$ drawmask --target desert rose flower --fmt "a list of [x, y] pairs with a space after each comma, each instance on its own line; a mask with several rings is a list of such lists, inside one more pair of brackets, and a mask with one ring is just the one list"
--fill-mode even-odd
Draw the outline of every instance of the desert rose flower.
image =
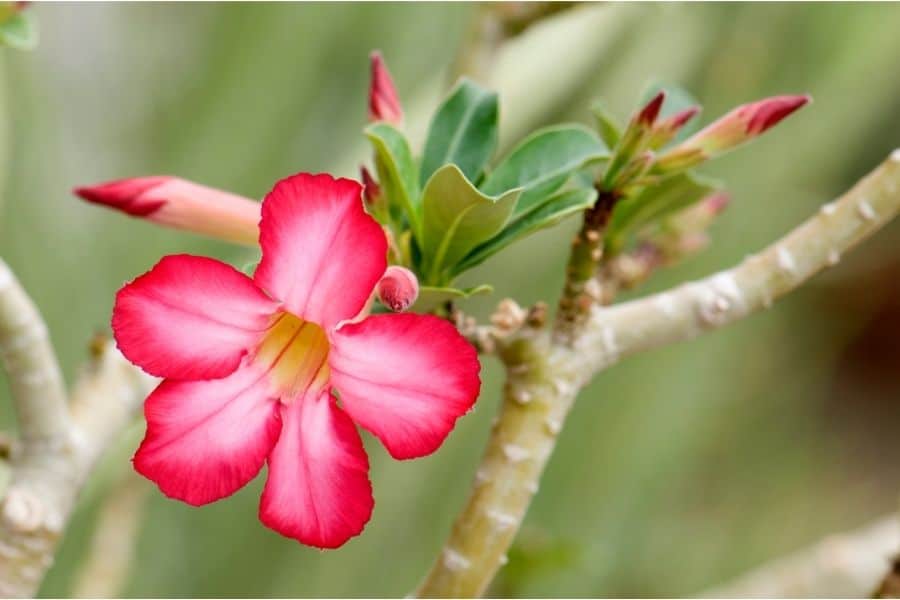
[[370, 58], [371, 72], [368, 114], [370, 121], [384, 121], [396, 125], [402, 123], [403, 113], [399, 98], [394, 83], [381, 54], [376, 51], [371, 54]]
[[117, 295], [112, 321], [116, 342], [125, 356], [149, 373], [166, 379], [145, 400], [146, 435], [133, 460], [136, 470], [156, 483], [166, 495], [199, 506], [230, 495], [256, 476], [265, 462], [269, 467], [258, 516], [265, 525], [306, 545], [334, 548], [361, 532], [374, 507], [367, 458], [354, 422], [373, 433], [397, 460], [425, 456], [438, 448], [458, 419], [472, 407], [480, 388], [479, 365], [475, 351], [448, 322], [437, 317], [407, 313], [358, 317], [386, 269], [386, 238], [381, 228], [363, 209], [359, 183], [323, 175], [299, 174], [278, 182], [264, 200], [259, 230], [262, 258], [252, 278], [217, 260], [186, 255], [166, 256], [152, 270], [124, 286]]
[[257, 243], [260, 214], [260, 204], [250, 199], [171, 176], [149, 176], [112, 181], [95, 185], [75, 188], [74, 193], [86, 201], [114, 208], [132, 216], [147, 219], [161, 225], [191, 231], [212, 237], [243, 244], [253, 245]]

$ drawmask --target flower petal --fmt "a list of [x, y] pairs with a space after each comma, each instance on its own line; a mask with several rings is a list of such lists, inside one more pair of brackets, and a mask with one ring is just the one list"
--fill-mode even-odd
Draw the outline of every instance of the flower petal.
[[146, 400], [144, 410], [147, 422], [146, 435], [133, 460], [135, 470], [155, 482], [166, 495], [197, 506], [231, 495], [257, 475], [278, 438], [281, 427], [278, 410], [279, 403], [273, 398], [264, 371], [243, 366], [226, 378], [206, 381], [186, 381], [164, 380]]
[[437, 449], [452, 429], [457, 419], [468, 411], [476, 400], [480, 388], [479, 363], [475, 349], [445, 320], [432, 316], [412, 314], [390, 314], [370, 317], [358, 323], [346, 324], [333, 334], [329, 362], [332, 382], [339, 393], [342, 406], [353, 419], [380, 439], [394, 458], [403, 459], [427, 455]]
[[328, 175], [298, 174], [278, 182], [263, 201], [260, 238], [263, 256], [254, 276], [257, 283], [285, 305], [289, 311], [304, 319], [329, 328], [342, 320], [356, 316], [365, 304], [386, 267], [387, 242], [383, 230], [363, 209], [360, 184], [346, 179], [334, 179]]
[[236, 369], [247, 350], [260, 338], [277, 306], [247, 277], [230, 266], [212, 259], [185, 255], [166, 256], [150, 271], [123, 287], [117, 294], [112, 320], [112, 326], [118, 346], [127, 358], [153, 375], [177, 379], [202, 379], [223, 377]]
[[374, 503], [368, 474], [369, 464], [359, 434], [349, 417], [338, 407], [329, 392], [302, 396], [281, 409], [283, 425], [282, 433], [269, 458], [269, 473], [261, 500], [259, 518], [265, 525], [302, 543], [321, 548], [335, 548], [361, 532], [371, 515]]

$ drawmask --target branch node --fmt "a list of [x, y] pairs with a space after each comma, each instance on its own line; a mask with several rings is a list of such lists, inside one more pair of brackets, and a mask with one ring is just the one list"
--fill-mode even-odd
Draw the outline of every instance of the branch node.
[[444, 549], [443, 556], [443, 563], [448, 570], [457, 572], [467, 570], [471, 565], [471, 561], [459, 552], [449, 547]]
[[531, 451], [524, 447], [514, 444], [506, 444], [502, 446], [502, 451], [507, 460], [512, 463], [517, 463], [522, 462], [531, 458]]
[[865, 198], [861, 199], [856, 208], [858, 213], [861, 218], [867, 221], [872, 221], [876, 219], [877, 215], [871, 204]]
[[20, 533], [33, 533], [45, 525], [46, 517], [46, 510], [42, 502], [36, 495], [25, 489], [13, 488], [8, 493], [3, 503], [2, 514], [3, 522], [13, 531]]

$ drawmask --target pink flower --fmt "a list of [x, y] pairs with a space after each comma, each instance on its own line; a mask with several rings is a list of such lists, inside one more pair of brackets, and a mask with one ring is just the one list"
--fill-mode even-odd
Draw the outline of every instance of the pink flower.
[[124, 286], [117, 295], [112, 324], [119, 348], [129, 359], [151, 374], [166, 378], [146, 400], [147, 433], [133, 460], [136, 470], [153, 481], [169, 496], [197, 506], [228, 496], [254, 478], [266, 462], [269, 469], [258, 516], [266, 526], [308, 545], [334, 548], [361, 532], [373, 509], [368, 460], [354, 422], [373, 433], [397, 460], [425, 456], [438, 448], [457, 420], [471, 408], [480, 390], [479, 365], [475, 351], [448, 322], [437, 317], [412, 314], [386, 314], [353, 320], [363, 309], [386, 268], [386, 238], [380, 226], [363, 211], [360, 184], [326, 175], [299, 174], [280, 181], [264, 199], [259, 229], [262, 259], [252, 278], [214, 259], [184, 255], [166, 256], [152, 270]]
[[108, 206], [136, 217], [144, 218], [165, 226], [192, 231], [208, 236], [244, 244], [255, 245], [257, 241], [260, 216], [260, 206], [258, 202], [227, 192], [211, 188], [171, 176], [149, 176], [119, 180], [90, 186], [76, 187], [74, 193], [86, 201]]
[[370, 121], [385, 121], [392, 124], [399, 124], [403, 118], [403, 112], [397, 92], [390, 74], [380, 53], [376, 51], [370, 55], [371, 69], [371, 77], [369, 95], [369, 107], [368, 112]]

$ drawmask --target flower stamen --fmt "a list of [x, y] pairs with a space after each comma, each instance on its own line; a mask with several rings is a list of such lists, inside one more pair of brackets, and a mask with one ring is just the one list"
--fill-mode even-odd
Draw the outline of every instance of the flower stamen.
[[319, 325], [302, 319], [288, 312], [281, 312], [276, 315], [257, 348], [253, 358], [254, 363], [266, 371], [276, 392], [284, 403], [289, 403], [307, 390], [318, 391], [328, 382], [330, 373], [327, 361], [330, 347], [326, 334]]

